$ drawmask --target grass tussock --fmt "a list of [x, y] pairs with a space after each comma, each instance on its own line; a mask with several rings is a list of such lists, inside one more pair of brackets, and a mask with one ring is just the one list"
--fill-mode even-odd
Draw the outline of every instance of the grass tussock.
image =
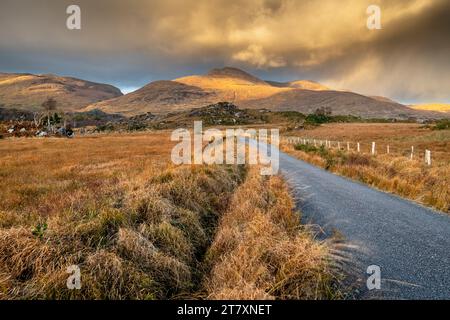
[[[219, 218], [227, 206], [228, 200], [244, 177], [245, 169], [233, 166], [171, 167], [164, 155], [170, 155], [170, 144], [165, 136], [156, 134], [149, 136], [107, 136], [99, 138], [85, 138], [71, 141], [45, 140], [7, 141], [0, 148], [10, 150], [0, 156], [2, 164], [1, 174], [5, 181], [0, 204], [0, 299], [166, 299], [188, 294], [197, 290], [202, 276], [202, 262], [206, 250], [212, 241]], [[66, 268], [76, 264], [81, 270], [81, 290], [69, 290], [66, 285], [69, 274]], [[71, 149], [70, 155], [62, 152]]]
[[[225, 168], [189, 168], [169, 169], [173, 177], [170, 182], [151, 183], [126, 195], [121, 208], [103, 208], [85, 213], [71, 212], [52, 217], [47, 220], [48, 227], [37, 234], [30, 225], [0, 229], [0, 293], [2, 298], [61, 299], [157, 299], [168, 298], [195, 290], [203, 255], [211, 240], [220, 213], [225, 207], [223, 202], [230, 197], [240, 178], [239, 173]], [[65, 286], [67, 277], [66, 268], [71, 265], [79, 265], [82, 276], [82, 290], [69, 291]]]
[[331, 297], [330, 284], [332, 276], [328, 261], [328, 247], [325, 243], [316, 241], [308, 230], [300, 225], [299, 216], [293, 210], [293, 203], [285, 184], [280, 177], [267, 178], [259, 175], [256, 169], [251, 169], [248, 177], [233, 196], [229, 209], [221, 219], [215, 239], [207, 254], [207, 258], [211, 266], [210, 276], [204, 281], [208, 299], [318, 299]]

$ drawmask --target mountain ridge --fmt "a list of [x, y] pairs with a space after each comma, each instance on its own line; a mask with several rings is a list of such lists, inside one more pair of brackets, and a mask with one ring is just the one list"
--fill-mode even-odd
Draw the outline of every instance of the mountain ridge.
[[298, 80], [287, 82], [278, 82], [260, 79], [242, 70], [231, 67], [211, 69], [207, 74], [186, 76], [166, 82], [166, 86], [157, 86], [158, 81], [151, 83], [136, 91], [125, 96], [93, 104], [87, 107], [87, 110], [98, 109], [108, 112], [121, 113], [132, 115], [149, 112], [160, 114], [192, 108], [197, 108], [224, 101], [232, 102], [241, 108], [258, 109], [267, 109], [275, 111], [296, 111], [304, 113], [311, 113], [320, 108], [328, 108], [335, 115], [351, 115], [369, 118], [397, 118], [401, 119], [416, 118], [424, 119], [440, 117], [437, 113], [414, 110], [387, 98], [381, 97], [370, 97], [348, 91], [333, 90], [319, 83], [309, 80]]
[[89, 111], [97, 109], [108, 113], [134, 116], [150, 112], [154, 114], [164, 114], [197, 108], [225, 101], [235, 104], [241, 108], [254, 109], [266, 109], [274, 111], [295, 111], [307, 114], [323, 107], [331, 111], [333, 115], [352, 115], [366, 118], [429, 119], [446, 117], [448, 114], [430, 111], [416, 110], [384, 97], [372, 97], [359, 94], [350, 91], [334, 90], [312, 80], [297, 80], [286, 82], [263, 80], [240, 69], [231, 67], [211, 69], [207, 74], [186, 76], [172, 80], [162, 80], [154, 81], [134, 91], [124, 95], [114, 86], [87, 81], [71, 77], [63, 77], [51, 74], [43, 75], [35, 75], [28, 73], [0, 73], [0, 107], [31, 111], [39, 110], [41, 103], [51, 96], [58, 101], [59, 109], [66, 112]]
[[111, 85], [93, 82], [71, 77], [65, 77], [52, 74], [11, 73], [0, 73], [0, 107], [29, 111], [36, 111], [40, 109], [42, 104], [48, 97], [52, 97], [56, 99], [61, 110], [69, 112], [80, 110], [93, 103], [104, 100], [118, 97], [123, 95], [119, 89]]

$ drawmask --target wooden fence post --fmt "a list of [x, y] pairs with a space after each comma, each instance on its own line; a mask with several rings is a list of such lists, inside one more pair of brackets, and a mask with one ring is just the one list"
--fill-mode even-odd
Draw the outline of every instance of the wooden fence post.
[[431, 152], [430, 150], [426, 150], [425, 153], [425, 160], [426, 164], [430, 166], [431, 164]]

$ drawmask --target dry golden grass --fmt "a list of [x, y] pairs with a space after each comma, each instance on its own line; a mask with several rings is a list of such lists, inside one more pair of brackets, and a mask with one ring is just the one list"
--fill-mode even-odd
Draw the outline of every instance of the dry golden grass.
[[[433, 161], [441, 162], [450, 166], [450, 130], [439, 130], [433, 131], [419, 124], [405, 123], [334, 123], [332, 124], [325, 124], [313, 130], [290, 132], [288, 135], [306, 137], [317, 139], [339, 141], [346, 143], [347, 141], [351, 142], [351, 148], [355, 151], [357, 142], [361, 142], [361, 151], [366, 153], [370, 152], [372, 142], [375, 141], [377, 146], [377, 153], [382, 154], [386, 153], [388, 144], [390, 147], [390, 153], [397, 155], [408, 155], [411, 150], [411, 146], [415, 146], [416, 155], [417, 159], [424, 160], [424, 153], [425, 149], [431, 150]], [[343, 148], [347, 146], [342, 145]]]
[[[57, 299], [163, 299], [195, 291], [201, 277], [201, 264], [203, 255], [213, 237], [220, 213], [226, 209], [228, 201], [245, 172], [239, 167], [224, 166], [172, 167], [168, 161], [172, 144], [166, 133], [156, 134], [102, 136], [73, 139], [8, 139], [0, 142], [0, 157], [2, 184], [0, 207], [0, 298]], [[81, 270], [82, 290], [68, 290], [65, 283], [69, 275], [65, 269], [71, 265], [78, 265]]]
[[365, 183], [378, 189], [394, 193], [399, 195], [446, 212], [450, 212], [450, 192], [449, 188], [450, 180], [450, 165], [444, 161], [434, 161], [432, 166], [428, 166], [421, 160], [410, 160], [404, 155], [391, 155], [385, 154], [373, 156], [369, 154], [365, 154], [353, 152], [339, 151], [336, 149], [330, 149], [307, 152], [299, 150], [295, 150], [294, 145], [282, 144], [281, 149], [301, 159], [327, 169], [333, 172]]
[[[326, 139], [343, 142], [342, 149], [346, 149], [346, 141], [350, 141], [352, 152], [343, 151], [338, 152], [336, 148], [322, 155], [318, 152], [311, 152], [307, 153], [297, 150], [291, 145], [282, 145], [284, 150], [300, 158], [315, 164], [329, 169], [334, 172], [363, 182], [385, 191], [391, 192], [446, 212], [450, 212], [450, 151], [450, 130], [431, 130], [419, 124], [391, 123], [350, 123], [348, 124], [326, 124], [316, 129], [297, 133], [297, 135], [322, 140]], [[424, 160], [425, 149], [432, 150], [432, 166], [425, 165]], [[372, 141], [376, 142], [376, 156], [370, 155]], [[355, 153], [357, 141], [361, 143], [361, 154]], [[410, 161], [411, 145], [415, 148], [414, 159]], [[390, 148], [390, 154], [386, 154], [388, 144]]]
[[[298, 217], [292, 210], [292, 200], [280, 177], [264, 179], [253, 170], [243, 186], [238, 188], [246, 176], [247, 168], [240, 166], [172, 166], [168, 160], [172, 146], [167, 133], [102, 135], [72, 139], [7, 139], [0, 141], [0, 174], [3, 182], [0, 203], [0, 299], [141, 299], [202, 298], [207, 290], [210, 298], [320, 298], [329, 296], [330, 270], [328, 266], [328, 247], [323, 243], [316, 242], [306, 228], [300, 227]], [[81, 290], [69, 290], [66, 285], [69, 274], [66, 267], [77, 265], [81, 270]]]
[[[0, 141], [0, 176], [2, 180], [2, 191], [0, 195], [0, 211], [13, 216], [15, 222], [22, 220], [30, 222], [60, 213], [62, 208], [71, 208], [75, 209], [103, 204], [110, 204], [120, 198], [123, 191], [118, 185], [136, 180], [136, 184], [158, 173], [167, 168], [171, 143], [163, 133], [153, 135], [101, 136], [78, 138], [73, 140], [57, 139], [9, 139]], [[1, 219], [2, 226], [13, 225], [14, 221]]]
[[312, 234], [306, 228], [301, 226], [298, 214], [293, 211], [293, 202], [284, 183], [280, 177], [262, 177], [254, 167], [245, 181], [238, 189], [233, 197], [228, 211], [223, 215], [214, 241], [206, 256], [213, 268], [205, 281], [208, 299], [316, 299], [333, 297], [329, 287], [332, 276], [329, 261], [329, 248], [326, 244], [314, 240]]

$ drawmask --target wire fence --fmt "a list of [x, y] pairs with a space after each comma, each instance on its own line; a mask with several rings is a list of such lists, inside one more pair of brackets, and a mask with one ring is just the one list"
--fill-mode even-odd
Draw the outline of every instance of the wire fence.
[[426, 149], [424, 150], [417, 150], [413, 145], [408, 149], [397, 147], [384, 143], [377, 144], [376, 142], [367, 143], [344, 141], [339, 141], [324, 139], [326, 140], [321, 139], [302, 137], [286, 136], [281, 139], [289, 144], [299, 144], [310, 145], [315, 147], [319, 147], [323, 146], [324, 148], [333, 149], [344, 151], [371, 154], [375, 156], [380, 154], [399, 155], [404, 156], [411, 160], [418, 159], [423, 159], [427, 165], [431, 166], [432, 162], [431, 155], [431, 151]]

